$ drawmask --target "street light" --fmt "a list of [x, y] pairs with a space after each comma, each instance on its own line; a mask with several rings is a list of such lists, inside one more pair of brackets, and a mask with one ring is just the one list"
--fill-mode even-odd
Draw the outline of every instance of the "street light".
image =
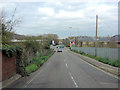
[[[78, 53], [79, 51], [79, 28], [75, 28], [78, 30], [78, 39], [76, 36], [78, 43], [77, 48], [78, 46]], [[74, 27], [69, 27], [69, 29], [73, 28]]]

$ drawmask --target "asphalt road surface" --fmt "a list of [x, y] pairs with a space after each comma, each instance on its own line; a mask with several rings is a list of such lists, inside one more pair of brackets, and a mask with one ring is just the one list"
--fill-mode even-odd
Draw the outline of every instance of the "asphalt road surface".
[[69, 52], [68, 49], [63, 49], [63, 52], [57, 52], [44, 64], [43, 65], [40, 69], [33, 73], [28, 77], [25, 77], [18, 80], [12, 84], [7, 87], [11, 88], [118, 88], [118, 80], [115, 78], [105, 73], [100, 70], [99, 70], [94, 67], [93, 67], [79, 57]]

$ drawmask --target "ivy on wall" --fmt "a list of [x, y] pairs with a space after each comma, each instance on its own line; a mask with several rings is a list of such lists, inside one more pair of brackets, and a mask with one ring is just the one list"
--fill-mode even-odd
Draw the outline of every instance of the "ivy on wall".
[[2, 53], [5, 55], [10, 58], [14, 56], [15, 55], [16, 55], [20, 56], [22, 53], [22, 48], [18, 47], [20, 46], [15, 46], [5, 45], [2, 47]]

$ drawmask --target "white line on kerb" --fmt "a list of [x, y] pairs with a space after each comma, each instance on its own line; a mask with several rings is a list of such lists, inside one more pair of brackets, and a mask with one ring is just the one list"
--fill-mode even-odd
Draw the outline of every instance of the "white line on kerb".
[[69, 76], [70, 74], [71, 78], [73, 81], [77, 89], [78, 87], [78, 86], [70, 72], [69, 71]]

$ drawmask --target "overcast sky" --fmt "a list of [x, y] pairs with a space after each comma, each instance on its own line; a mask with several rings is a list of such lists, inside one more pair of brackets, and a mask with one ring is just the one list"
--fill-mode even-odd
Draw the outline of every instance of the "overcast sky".
[[[0, 3], [0, 8], [4, 7], [4, 8], [9, 18], [13, 12], [14, 8], [17, 7], [16, 16], [14, 17], [19, 18], [21, 18], [21, 24], [15, 30], [16, 33], [26, 35], [38, 35], [50, 33], [58, 34], [60, 38], [64, 38], [70, 36], [80, 35], [84, 36], [95, 36], [95, 22], [96, 14], [98, 14], [99, 21], [98, 28], [98, 36], [108, 36], [108, 35], [112, 36], [118, 34], [118, 0], [38, 0], [29, 0], [25, 2], [25, 0], [20, 0], [22, 1], [17, 2], [14, 0], [4, 1], [6, 0], [1, 0]], [[68, 28], [71, 27], [73, 28]]]

